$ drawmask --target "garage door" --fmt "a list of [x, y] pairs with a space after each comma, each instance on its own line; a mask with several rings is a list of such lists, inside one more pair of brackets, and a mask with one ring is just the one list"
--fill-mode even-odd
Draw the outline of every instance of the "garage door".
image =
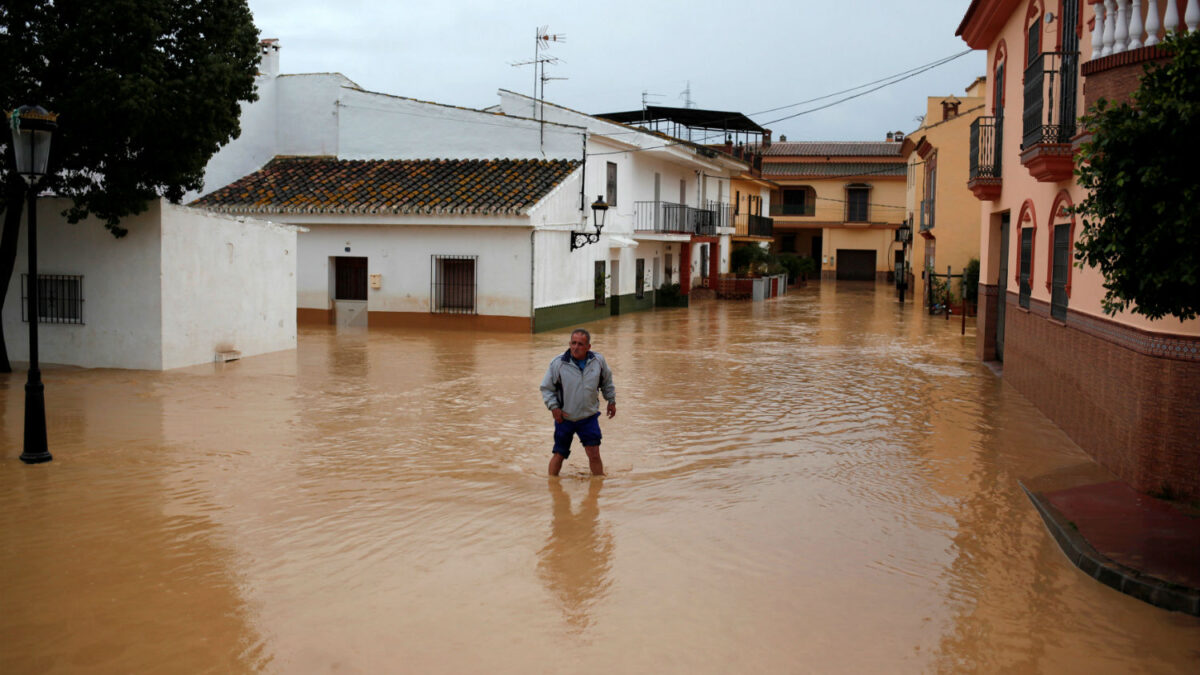
[[860, 250], [838, 249], [836, 253], [836, 279], [841, 280], [856, 280], [875, 281], [876, 250]]

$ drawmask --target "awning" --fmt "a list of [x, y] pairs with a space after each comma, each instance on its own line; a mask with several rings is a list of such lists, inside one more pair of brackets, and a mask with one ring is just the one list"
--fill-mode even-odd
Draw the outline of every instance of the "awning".
[[609, 235], [609, 244], [610, 248], [632, 248], [638, 246], [638, 242], [629, 238], [617, 235]]

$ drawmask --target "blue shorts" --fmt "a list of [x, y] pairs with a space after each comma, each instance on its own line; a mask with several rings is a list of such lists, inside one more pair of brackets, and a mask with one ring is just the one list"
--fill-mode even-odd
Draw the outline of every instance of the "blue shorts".
[[598, 421], [600, 412], [587, 418], [573, 421], [565, 419], [561, 422], [555, 422], [553, 453], [558, 454], [565, 458], [569, 457], [573, 437], [577, 434], [581, 442], [585, 447], [592, 446], [600, 446], [602, 437]]

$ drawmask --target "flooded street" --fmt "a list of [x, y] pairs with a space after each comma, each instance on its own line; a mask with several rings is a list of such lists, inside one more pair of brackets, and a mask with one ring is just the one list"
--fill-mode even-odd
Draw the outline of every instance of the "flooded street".
[[545, 477], [553, 425], [536, 389], [550, 359], [566, 348], [568, 330], [534, 335], [302, 328], [297, 351], [158, 373], [50, 368], [44, 373], [52, 464], [20, 464], [25, 372], [1, 376], [0, 461], [0, 673], [275, 672], [731, 673], [991, 672], [1188, 673], [1200, 672], [1200, 619], [1157, 609], [1096, 582], [1069, 564], [1016, 481], [1088, 461], [1085, 455], [1023, 398], [974, 359], [974, 331], [898, 304], [885, 286], [824, 283], [766, 303], [717, 302], [617, 317], [587, 325], [616, 375], [619, 416], [602, 422], [606, 479], [592, 481], [578, 441], [560, 480]]

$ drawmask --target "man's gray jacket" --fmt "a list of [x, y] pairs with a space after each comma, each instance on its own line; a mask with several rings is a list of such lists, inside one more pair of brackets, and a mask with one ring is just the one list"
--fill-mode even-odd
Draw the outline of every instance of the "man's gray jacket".
[[562, 408], [565, 419], [574, 420], [584, 419], [599, 413], [598, 391], [602, 391], [605, 399], [610, 403], [615, 403], [615, 388], [611, 371], [603, 357], [599, 354], [591, 351], [587, 353], [585, 365], [582, 370], [577, 366], [568, 350], [551, 362], [540, 387], [545, 405], [549, 409]]

